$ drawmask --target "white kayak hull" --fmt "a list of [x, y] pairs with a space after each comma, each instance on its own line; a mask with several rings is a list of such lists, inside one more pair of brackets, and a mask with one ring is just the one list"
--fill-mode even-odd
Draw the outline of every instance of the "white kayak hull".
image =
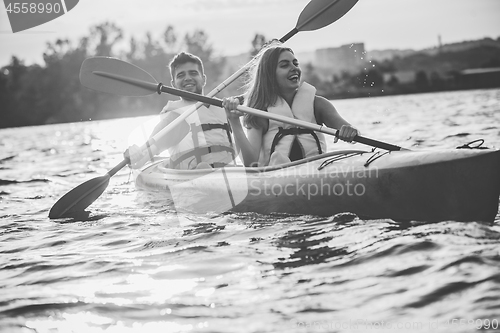
[[442, 151], [402, 151], [394, 152], [338, 151], [275, 167], [251, 168], [230, 166], [214, 170], [173, 170], [166, 167], [168, 160], [160, 160], [144, 168], [136, 178], [136, 186], [141, 189], [165, 193], [174, 204], [177, 210], [200, 213], [232, 211], [236, 212], [281, 213], [326, 216], [347, 212], [353, 213], [363, 218], [390, 218], [396, 220], [437, 221], [449, 220], [462, 221], [493, 221], [498, 213], [500, 186], [500, 150], [483, 150], [457, 149]]

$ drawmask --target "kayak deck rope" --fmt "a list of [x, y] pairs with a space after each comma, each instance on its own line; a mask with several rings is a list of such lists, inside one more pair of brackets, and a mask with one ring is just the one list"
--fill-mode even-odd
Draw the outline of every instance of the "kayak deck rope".
[[378, 151], [373, 154], [373, 155], [369, 157], [367, 161], [365, 162], [364, 167], [367, 167], [376, 160], [384, 156], [385, 155], [390, 153], [390, 151], [386, 151], [383, 153], [382, 153], [379, 151]]
[[318, 170], [321, 170], [331, 164], [340, 160], [352, 157], [358, 155], [362, 156], [361, 155], [366, 152], [357, 152], [353, 153], [346, 153], [341, 155], [337, 155], [322, 162], [322, 163], [318, 168]]
[[[477, 139], [461, 146], [456, 147], [456, 149], [490, 149], [489, 147], [481, 146], [484, 144], [485, 140], [483, 139]], [[474, 144], [476, 144], [475, 146], [471, 146]]]

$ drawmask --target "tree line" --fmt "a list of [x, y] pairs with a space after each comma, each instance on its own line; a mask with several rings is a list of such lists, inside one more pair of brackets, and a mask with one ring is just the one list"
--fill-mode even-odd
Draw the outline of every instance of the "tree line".
[[[171, 80], [167, 65], [174, 55], [183, 50], [197, 55], [203, 60], [208, 78], [205, 90], [209, 91], [226, 78], [223, 74], [227, 59], [217, 54], [209, 41], [208, 35], [202, 30], [196, 30], [181, 37], [172, 26], [167, 26], [160, 38], [154, 38], [149, 32], [141, 39], [131, 37], [128, 41], [128, 49], [118, 51], [117, 46], [124, 38], [123, 30], [114, 23], [105, 22], [91, 27], [87, 36], [81, 38], [76, 44], [66, 39], [58, 39], [47, 44], [47, 48], [43, 55], [44, 64], [26, 66], [21, 59], [14, 56], [8, 65], [0, 68], [0, 128], [93, 120], [145, 115], [158, 113], [168, 100], [178, 98], [167, 95], [142, 97], [125, 97], [96, 92], [82, 86], [79, 81], [79, 73], [82, 62], [90, 56], [108, 56], [120, 58], [141, 67], [153, 75], [158, 82], [169, 84]], [[381, 62], [374, 61], [357, 73], [344, 73], [327, 78], [320, 78], [313, 64], [302, 65], [304, 79], [315, 86], [319, 94], [331, 99], [447, 90], [463, 88], [456, 79], [458, 71], [465, 68], [500, 67], [500, 48], [483, 46], [459, 52], [446, 52], [433, 55], [418, 53]], [[267, 39], [263, 35], [257, 34], [249, 44], [248, 60], [258, 52]], [[397, 71], [413, 71], [417, 74], [412, 82], [398, 82]], [[241, 78], [224, 91], [226, 95], [240, 94], [243, 82]]]
[[170, 97], [166, 95], [151, 97], [131, 97], [117, 96], [94, 91], [82, 86], [79, 81], [79, 73], [82, 62], [87, 58], [93, 56], [107, 56], [120, 58], [141, 67], [153, 75], [158, 82], [169, 84], [171, 80], [167, 65], [173, 56], [182, 50], [198, 55], [204, 62], [206, 74], [209, 78], [206, 89], [211, 90], [218, 82], [225, 64], [225, 58], [216, 55], [207, 35], [203, 30], [196, 30], [181, 37], [171, 25], [167, 27], [158, 41], [148, 32], [141, 40], [131, 37], [128, 41], [128, 49], [124, 51], [117, 50], [117, 44], [123, 40], [123, 30], [114, 23], [106, 22], [91, 27], [88, 35], [80, 39], [76, 44], [66, 39], [58, 39], [47, 44], [47, 48], [43, 55], [44, 64], [26, 66], [21, 59], [14, 56], [8, 65], [0, 68], [0, 104], [2, 108], [0, 116], [0, 128], [102, 119], [130, 116], [137, 116], [158, 113]]

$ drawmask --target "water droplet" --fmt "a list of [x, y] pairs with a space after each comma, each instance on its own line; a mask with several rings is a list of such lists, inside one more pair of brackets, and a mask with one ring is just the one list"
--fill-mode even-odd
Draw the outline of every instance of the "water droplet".
[[160, 311], [160, 315], [162, 315], [162, 316], [167, 314], [171, 314], [172, 312], [173, 311], [169, 308], [165, 308], [167, 309], [163, 309]]

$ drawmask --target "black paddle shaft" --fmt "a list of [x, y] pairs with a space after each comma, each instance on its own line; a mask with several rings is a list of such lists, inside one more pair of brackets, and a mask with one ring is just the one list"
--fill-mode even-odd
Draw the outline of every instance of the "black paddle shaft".
[[281, 43], [285, 43], [288, 40], [293, 36], [299, 32], [300, 31], [296, 28], [294, 28], [279, 40]]
[[[182, 97], [193, 100], [196, 100], [202, 103], [211, 105], [223, 108], [222, 100], [205, 96], [190, 92], [181, 90], [174, 88], [165, 86], [161, 83], [159, 83], [156, 89], [159, 94], [162, 92]], [[354, 141], [382, 149], [390, 151], [398, 151], [403, 149], [398, 146], [375, 140], [357, 135], [353, 139]], [[338, 136], [338, 132], [337, 130], [335, 136], [339, 137]]]
[[219, 99], [213, 98], [198, 94], [187, 91], [181, 90], [163, 85], [162, 83], [158, 83], [157, 91], [159, 94], [162, 92], [174, 95], [185, 98], [191, 100], [195, 100], [205, 104], [216, 106], [222, 108], [223, 106], [223, 101]]

